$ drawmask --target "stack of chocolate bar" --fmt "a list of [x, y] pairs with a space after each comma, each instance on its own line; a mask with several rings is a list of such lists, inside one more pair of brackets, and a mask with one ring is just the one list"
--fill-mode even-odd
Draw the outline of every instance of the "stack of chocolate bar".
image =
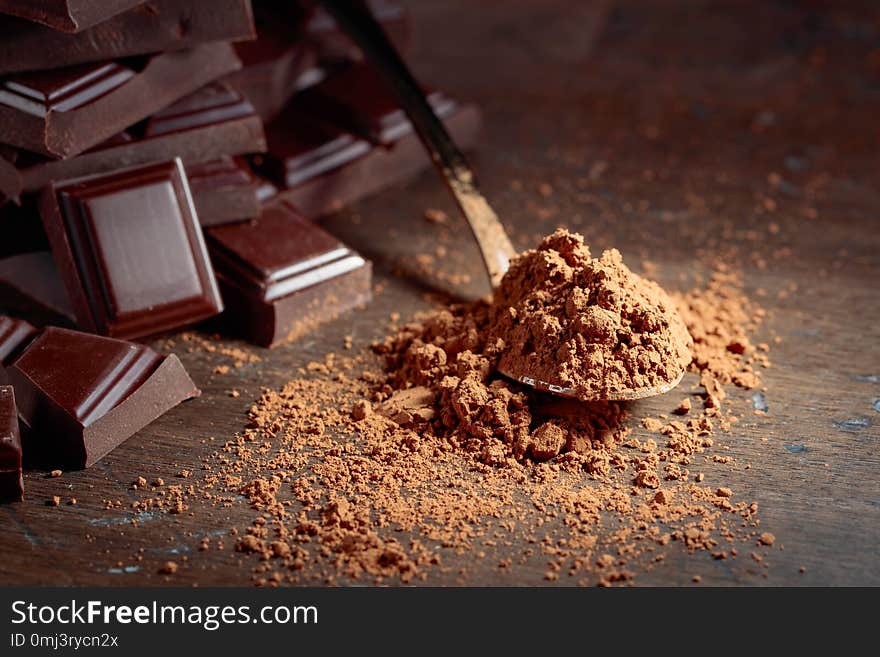
[[[174, 355], [165, 357], [137, 342], [218, 317], [214, 324], [266, 348], [287, 341], [371, 299], [370, 263], [316, 225], [316, 218], [413, 175], [430, 164], [411, 126], [382, 79], [369, 67], [329, 16], [309, 0], [282, 3], [241, 0], [31, 0], [24, 2], [0, 1], [0, 226], [5, 234], [0, 253], [0, 341], [0, 499], [20, 498], [22, 447], [25, 464], [85, 468], [174, 405], [200, 393]], [[437, 90], [426, 89], [430, 101], [463, 147], [473, 146], [480, 126], [479, 111]], [[409, 19], [401, 6], [389, 0], [369, 0], [368, 5], [400, 48], [410, 42]], [[43, 330], [9, 312], [13, 308], [39, 309]]]

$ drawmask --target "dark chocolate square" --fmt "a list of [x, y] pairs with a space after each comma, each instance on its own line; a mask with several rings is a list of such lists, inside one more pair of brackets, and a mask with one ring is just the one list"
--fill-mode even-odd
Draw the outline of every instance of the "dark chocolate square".
[[120, 172], [90, 177], [52, 187], [42, 195], [41, 212], [54, 257], [70, 297], [78, 323], [89, 330], [105, 335], [123, 338], [142, 337], [190, 324], [221, 312], [222, 305], [182, 165], [179, 159]]
[[28, 461], [34, 464], [75, 468], [88, 467], [137, 431], [183, 400], [200, 394], [175, 355], [163, 357], [145, 345], [49, 326], [36, 338], [14, 362], [7, 372], [17, 395], [19, 417], [27, 429], [24, 449]]
[[270, 346], [292, 339], [353, 308], [367, 303], [371, 297], [371, 265], [364, 258], [300, 214], [292, 205], [282, 200], [268, 202], [258, 220], [208, 229], [207, 238], [228, 311], [224, 316], [233, 327], [257, 344]]
[[9, 77], [0, 82], [0, 104], [4, 104], [35, 116], [43, 117], [52, 112], [66, 112], [83, 106], [129, 81], [135, 74], [135, 70], [116, 62], [108, 63], [96, 63], [22, 74]]

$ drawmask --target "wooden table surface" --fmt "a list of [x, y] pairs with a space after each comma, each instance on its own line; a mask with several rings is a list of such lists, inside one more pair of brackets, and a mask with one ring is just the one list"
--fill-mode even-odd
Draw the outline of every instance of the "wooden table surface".
[[[615, 245], [637, 271], [650, 260], [655, 278], [671, 289], [685, 289], [720, 261], [743, 272], [746, 289], [769, 316], [756, 339], [782, 338], [771, 350], [772, 368], [765, 372], [767, 415], [752, 414], [750, 393], [736, 391], [731, 402], [744, 418], [724, 440], [736, 462], [752, 466], [724, 472], [726, 484], [761, 507], [762, 528], [778, 538], [765, 573], [673, 548], [663, 563], [635, 578], [640, 585], [688, 585], [697, 573], [705, 584], [806, 585], [878, 585], [880, 529], [880, 165], [880, 48], [880, 20], [870, 1], [831, 8], [830, 4], [702, 1], [575, 3], [561, 0], [411, 2], [416, 31], [412, 65], [430, 83], [483, 106], [487, 128], [475, 159], [486, 192], [522, 248], [561, 224], [583, 232], [594, 250]], [[391, 312], [409, 313], [427, 306], [425, 289], [449, 289], [438, 275], [419, 275], [414, 255], [435, 245], [439, 229], [421, 220], [425, 208], [453, 209], [436, 179], [428, 173], [404, 187], [394, 188], [324, 221], [327, 228], [375, 260], [375, 279], [386, 287], [372, 304], [288, 346], [270, 351], [247, 347], [263, 359], [220, 376], [212, 371], [225, 357], [177, 350], [204, 395], [169, 412], [87, 471], [66, 473], [58, 479], [28, 472], [26, 502], [0, 507], [0, 584], [249, 584], [252, 570], [232, 550], [197, 553], [198, 538], [249, 523], [245, 507], [213, 515], [154, 515], [132, 528], [130, 510], [104, 510], [103, 499], [131, 500], [130, 482], [138, 476], [157, 477], [191, 467], [246, 424], [245, 414], [263, 386], [280, 386], [295, 368], [338, 348], [349, 333], [358, 349], [380, 336]], [[501, 571], [492, 563], [472, 565], [467, 584], [544, 584], [545, 559]], [[450, 256], [440, 271], [472, 273], [475, 283], [452, 293], [479, 293], [479, 256], [464, 230], [446, 230]], [[456, 584], [455, 561], [470, 558], [444, 555], [453, 568], [429, 573], [427, 584]], [[172, 580], [157, 574], [158, 563], [187, 554], [192, 558]], [[52, 495], [78, 498], [77, 506], [46, 506]], [[640, 401], [640, 411], [664, 410], [668, 401]], [[137, 566], [131, 559], [141, 548], [146, 559]]]

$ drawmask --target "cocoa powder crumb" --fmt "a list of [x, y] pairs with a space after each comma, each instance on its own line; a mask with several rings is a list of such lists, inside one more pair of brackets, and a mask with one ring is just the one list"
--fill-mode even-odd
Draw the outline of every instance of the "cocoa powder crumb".
[[685, 415], [689, 413], [691, 409], [691, 400], [688, 398], [684, 398], [679, 404], [673, 411], [674, 414], [681, 415]]
[[771, 532], [765, 532], [760, 534], [759, 541], [762, 545], [771, 546], [775, 543], [775, 537]]
[[178, 564], [173, 561], [167, 561], [160, 567], [159, 572], [160, 574], [171, 575], [175, 574], [179, 568]]

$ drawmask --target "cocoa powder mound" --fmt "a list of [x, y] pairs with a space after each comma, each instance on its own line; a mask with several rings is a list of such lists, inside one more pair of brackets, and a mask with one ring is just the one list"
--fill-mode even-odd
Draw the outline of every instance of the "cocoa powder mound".
[[501, 342], [502, 355], [498, 363], [500, 371], [521, 376], [524, 372], [536, 379], [571, 391], [578, 398], [625, 398], [628, 390], [661, 387], [679, 378], [691, 360], [691, 338], [672, 300], [658, 285], [635, 274], [625, 265], [619, 252], [613, 249], [604, 252], [600, 258], [593, 258], [581, 235], [560, 229], [543, 240], [536, 249], [525, 252], [515, 259], [495, 294], [490, 335]]

